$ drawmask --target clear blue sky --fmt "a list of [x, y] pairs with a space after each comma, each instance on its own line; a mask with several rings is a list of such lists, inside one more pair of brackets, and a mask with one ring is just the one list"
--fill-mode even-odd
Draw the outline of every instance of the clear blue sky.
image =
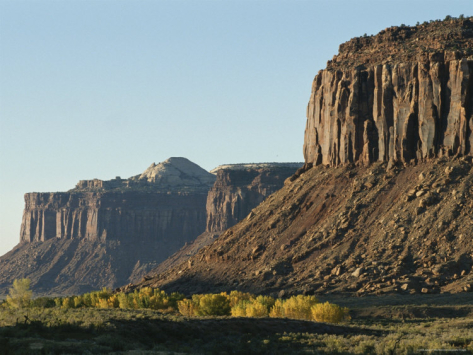
[[250, 1], [178, 1], [119, 1], [54, 1], [0, 0], [0, 256], [18, 243], [25, 192], [64, 191], [73, 188], [79, 179], [127, 177], [140, 173], [153, 162], [159, 163], [171, 156], [184, 156], [208, 170], [225, 163], [301, 161], [306, 106], [314, 76], [338, 50], [339, 44], [364, 33], [374, 34], [387, 27], [402, 24], [410, 25], [427, 20], [473, 13], [472, 0], [324, 1]]

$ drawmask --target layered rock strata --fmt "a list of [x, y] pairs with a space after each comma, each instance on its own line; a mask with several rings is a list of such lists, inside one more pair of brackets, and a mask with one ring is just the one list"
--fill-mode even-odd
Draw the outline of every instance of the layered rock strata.
[[195, 239], [205, 228], [206, 220], [206, 205], [207, 193], [184, 193], [140, 192], [136, 191], [124, 192], [110, 192], [30, 193], [25, 195], [25, 207], [20, 235], [20, 242], [45, 241], [52, 238], [69, 239], [82, 239], [119, 240], [126, 239], [145, 242], [152, 240], [164, 240], [169, 239], [181, 245], [188, 241]]
[[159, 265], [162, 269], [192, 255], [215, 239], [228, 227], [233, 225], [243, 218], [268, 195], [283, 186], [283, 181], [304, 163], [289, 163], [239, 164], [222, 166], [213, 170], [211, 174], [184, 158], [171, 158], [159, 164], [153, 164], [141, 174], [127, 179], [117, 178], [107, 181], [97, 179], [80, 181], [75, 188], [67, 192], [49, 193], [29, 193], [25, 195], [25, 207], [21, 229], [20, 244], [0, 259], [0, 296], [10, 287], [13, 280], [17, 278], [30, 277], [35, 295], [52, 294], [71, 294], [136, 282]]
[[467, 19], [444, 23], [420, 25], [415, 27], [398, 27], [387, 29], [376, 36], [354, 39], [340, 46], [340, 52], [328, 64], [327, 68], [319, 72], [315, 77], [307, 110], [307, 121], [303, 148], [305, 161], [315, 165], [323, 164], [333, 166], [346, 163], [357, 162], [367, 164], [377, 161], [409, 163], [443, 155], [473, 154], [473, 23]]
[[216, 177], [185, 158], [171, 158], [159, 164], [153, 164], [142, 174], [126, 179], [117, 178], [106, 182], [98, 179], [80, 181], [75, 188], [67, 192], [49, 193], [29, 193], [25, 195], [25, 206], [20, 235], [20, 244], [0, 259], [0, 294], [15, 278], [30, 277], [35, 294], [66, 294], [105, 287], [112, 287], [138, 280], [164, 260], [206, 230], [206, 206], [207, 194]]
[[285, 186], [261, 203], [250, 215], [184, 262], [151, 279], [129, 288], [149, 286], [191, 294], [237, 290], [271, 294], [282, 297], [293, 294], [320, 294], [337, 293], [358, 295], [394, 293], [413, 294], [473, 291], [473, 135], [473, 18], [434, 22], [411, 27], [403, 26], [386, 29], [375, 36], [356, 38], [340, 46], [340, 51], [315, 78], [308, 107], [304, 146], [305, 165], [286, 181]]
[[205, 230], [207, 193], [216, 177], [185, 158], [171, 158], [157, 165], [153, 164], [141, 175], [125, 180], [118, 178], [110, 181], [92, 180], [79, 182], [74, 190], [63, 193], [29, 193], [25, 195], [25, 207], [20, 234], [20, 242], [44, 241], [53, 238], [113, 239], [117, 240], [124, 239], [140, 241], [160, 240], [171, 239], [180, 247], [187, 241], [192, 240]]

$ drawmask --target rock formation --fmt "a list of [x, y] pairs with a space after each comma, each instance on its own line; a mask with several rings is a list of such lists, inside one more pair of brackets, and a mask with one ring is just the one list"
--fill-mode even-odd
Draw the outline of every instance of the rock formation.
[[104, 287], [111, 287], [137, 280], [186, 244], [192, 241], [206, 229], [206, 206], [207, 194], [215, 179], [215, 175], [211, 174], [185, 158], [171, 158], [159, 164], [152, 164], [144, 173], [128, 179], [117, 178], [109, 181], [91, 180], [80, 181], [75, 188], [67, 192], [49, 193], [25, 193], [25, 206], [20, 235], [20, 244], [0, 259], [0, 288], [11, 285], [13, 279], [27, 276], [32, 279], [32, 286], [37, 294], [52, 293], [64, 294]]
[[286, 181], [285, 186], [262, 202], [250, 215], [225, 232], [216, 240], [180, 264], [128, 289], [150, 286], [187, 293], [214, 292], [237, 290], [275, 295], [342, 293], [356, 295], [395, 293], [469, 292], [473, 290], [473, 135], [473, 23], [471, 18], [386, 29], [376, 36], [356, 38], [340, 46], [340, 52], [315, 78], [308, 107], [304, 146], [305, 165]]
[[319, 166], [300, 172], [297, 178], [287, 180], [286, 185], [255, 208], [250, 215], [228, 230], [210, 244], [179, 264], [145, 281], [127, 288], [150, 286], [183, 293], [216, 292], [235, 290], [276, 295], [341, 293], [355, 295], [405, 293], [471, 292], [473, 287], [473, 165], [471, 157], [461, 158], [441, 158], [412, 166], [387, 168], [387, 163], [373, 163], [368, 167], [349, 165], [334, 167]]
[[123, 240], [124, 238], [141, 242], [170, 239], [181, 245], [188, 241], [192, 240], [204, 230], [206, 217], [205, 203], [208, 191], [216, 177], [184, 158], [171, 158], [157, 165], [154, 164], [138, 177], [123, 180], [119, 178], [111, 181], [92, 180], [79, 182], [74, 190], [64, 193], [29, 193], [25, 195], [25, 207], [20, 235], [20, 242], [44, 241], [53, 238], [74, 238]]
[[25, 208], [21, 227], [20, 244], [0, 259], [0, 293], [5, 292], [15, 278], [30, 277], [35, 294], [68, 294], [84, 292], [105, 287], [113, 288], [120, 285], [138, 281], [147, 273], [169, 257], [173, 255], [161, 268], [166, 268], [172, 261], [196, 252], [219, 236], [226, 228], [235, 224], [243, 218], [267, 196], [283, 186], [283, 181], [303, 163], [234, 164], [218, 167], [210, 173], [184, 158], [171, 158], [159, 164], [153, 164], [143, 173], [127, 179], [116, 178], [108, 181], [97, 180], [80, 180], [75, 188], [67, 192], [49, 193], [29, 193], [25, 195]]
[[217, 176], [215, 183], [208, 193], [206, 206], [207, 214], [206, 231], [193, 241], [188, 243], [180, 250], [163, 262], [149, 274], [158, 274], [185, 261], [191, 256], [195, 254], [203, 247], [210, 244], [227, 229], [233, 226], [241, 220], [251, 215], [253, 209], [257, 206], [268, 196], [283, 187], [285, 179], [291, 176], [304, 163], [262, 163], [258, 164], [234, 164], [222, 165], [210, 171]]
[[404, 26], [389, 28], [372, 37], [356, 38], [340, 46], [339, 54], [329, 61], [326, 69], [319, 72], [314, 80], [307, 110], [307, 120], [304, 143], [304, 156], [306, 163], [319, 164], [334, 166], [345, 163], [358, 162], [366, 164], [376, 161], [408, 163], [413, 160], [420, 161], [436, 156], [473, 154], [473, 22], [469, 19], [440, 22], [409, 27]]
[[231, 227], [244, 218], [250, 213], [252, 209], [258, 205], [268, 196], [278, 190], [283, 186], [285, 179], [294, 174], [295, 171], [303, 165], [302, 163], [269, 163], [267, 164], [243, 164], [227, 165], [221, 166], [211, 171], [217, 174], [217, 179], [214, 185], [209, 192], [207, 200], [207, 219], [206, 232], [213, 233], [220, 233]]

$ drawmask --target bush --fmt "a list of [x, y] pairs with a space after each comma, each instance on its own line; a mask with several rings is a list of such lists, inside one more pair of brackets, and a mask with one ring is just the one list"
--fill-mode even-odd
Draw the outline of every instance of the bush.
[[249, 317], [266, 317], [269, 315], [270, 309], [274, 306], [275, 302], [274, 298], [267, 296], [258, 296], [257, 298], [253, 300], [247, 308], [246, 312], [246, 316]]
[[324, 303], [320, 303], [315, 305], [311, 307], [311, 311], [312, 319], [319, 322], [323, 322], [338, 323], [344, 320], [350, 320], [349, 312], [348, 308], [343, 308], [339, 306], [334, 304], [330, 304], [328, 301]]
[[249, 301], [255, 297], [249, 293], [245, 293], [238, 291], [231, 291], [228, 297], [230, 302], [230, 307], [232, 307], [232, 308], [238, 304], [242, 301]]
[[284, 300], [278, 299], [275, 302], [274, 306], [272, 307], [270, 311], [269, 316], [275, 318], [283, 318], [284, 316]]

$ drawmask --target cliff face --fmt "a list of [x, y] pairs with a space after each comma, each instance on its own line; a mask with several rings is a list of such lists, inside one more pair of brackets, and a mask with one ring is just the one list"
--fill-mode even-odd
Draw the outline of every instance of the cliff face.
[[137, 281], [158, 266], [163, 270], [186, 259], [211, 242], [227, 228], [235, 224], [243, 218], [267, 196], [283, 186], [284, 180], [294, 172], [303, 163], [290, 163], [242, 164], [221, 166], [213, 171], [217, 176], [209, 173], [184, 158], [171, 158], [161, 164], [153, 164], [143, 173], [127, 179], [116, 178], [108, 181], [95, 179], [79, 181], [75, 188], [67, 192], [49, 193], [29, 193], [25, 195], [25, 207], [21, 229], [20, 244], [0, 259], [0, 293], [5, 292], [15, 278], [30, 277], [35, 294], [67, 294], [84, 292], [105, 287], [111, 288]]
[[67, 192], [49, 193], [29, 193], [25, 195], [25, 206], [20, 235], [20, 244], [0, 259], [0, 293], [10, 286], [14, 278], [29, 277], [32, 282], [32, 287], [37, 295], [54, 293], [66, 294], [105, 287], [114, 287], [137, 280], [186, 244], [206, 230], [206, 206], [207, 194], [216, 177], [185, 158], [171, 158], [159, 164], [152, 164], [143, 174], [127, 179], [118, 178], [109, 181], [91, 180], [80, 181], [75, 188]]
[[251, 165], [229, 166], [227, 168], [223, 167], [216, 171], [217, 175], [217, 179], [214, 185], [208, 193], [207, 204], [207, 215], [206, 232], [215, 233], [221, 232], [231, 227], [247, 216], [253, 208], [260, 204], [266, 197], [278, 190], [283, 186], [285, 179], [294, 174], [295, 170], [303, 165], [300, 163], [290, 163], [288, 164], [275, 164], [271, 166], [261, 167], [252, 167]]
[[110, 192], [103, 192], [33, 193], [25, 194], [25, 207], [20, 235], [20, 242], [44, 241], [53, 238], [80, 239], [119, 240], [126, 239], [139, 242], [172, 240], [176, 245], [181, 246], [187, 241], [193, 240], [205, 229], [206, 213], [205, 206], [207, 193], [183, 193], [139, 192]]
[[408, 163], [412, 161], [420, 161], [436, 156], [473, 154], [473, 23], [469, 20], [457, 21], [449, 23], [429, 24], [412, 27], [390, 28], [373, 37], [354, 39], [340, 46], [340, 53], [328, 63], [327, 69], [320, 71], [315, 78], [307, 111], [307, 120], [303, 149], [306, 163], [319, 164], [334, 166], [345, 163], [356, 162], [367, 164], [375, 161]]

